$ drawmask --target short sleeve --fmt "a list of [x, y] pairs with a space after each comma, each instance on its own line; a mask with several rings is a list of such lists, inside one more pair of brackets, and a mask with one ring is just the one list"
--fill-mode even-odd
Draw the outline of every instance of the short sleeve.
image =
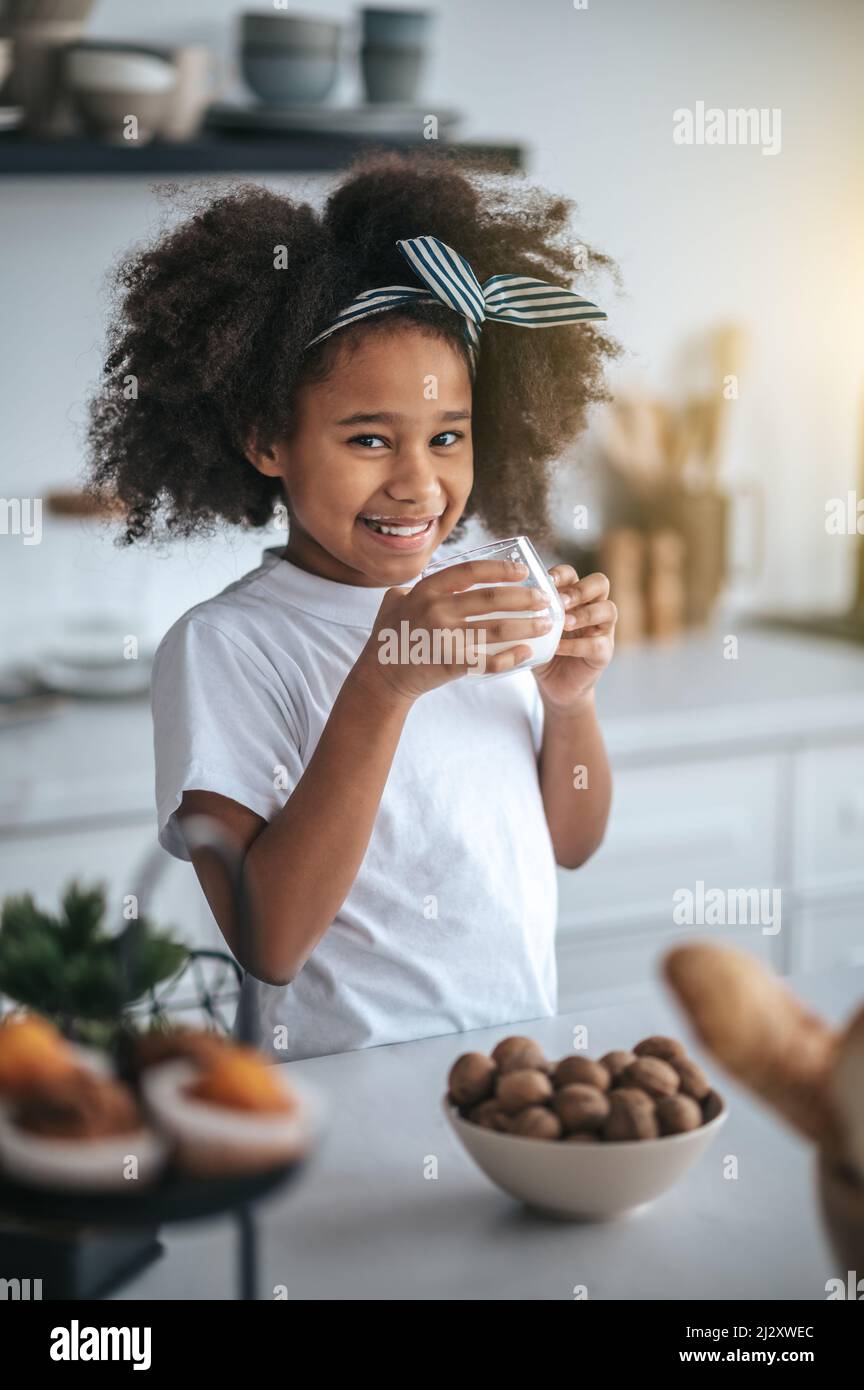
[[295, 700], [282, 675], [247, 640], [228, 634], [203, 619], [192, 616], [181, 619], [162, 640], [154, 660], [151, 697], [153, 718], [158, 830], [160, 844], [178, 859], [189, 859], [176, 817], [184, 791], [195, 789], [213, 792], [231, 798], [269, 821], [286, 801], [303, 772], [302, 744]]

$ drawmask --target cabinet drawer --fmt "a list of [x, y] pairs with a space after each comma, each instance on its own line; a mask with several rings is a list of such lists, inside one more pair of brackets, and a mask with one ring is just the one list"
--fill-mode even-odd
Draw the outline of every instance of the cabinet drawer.
[[864, 890], [857, 897], [840, 901], [800, 904], [796, 911], [795, 952], [792, 969], [803, 971], [826, 969], [839, 966], [864, 966]]
[[852, 743], [804, 750], [795, 759], [795, 849], [793, 869], [794, 883], [803, 888], [836, 887], [848, 883], [864, 883], [864, 744]]
[[663, 954], [676, 945], [700, 939], [736, 947], [758, 956], [780, 969], [782, 949], [778, 937], [764, 936], [757, 931], [736, 931], [720, 928], [710, 935], [692, 930], [655, 932], [643, 931], [636, 935], [611, 928], [600, 936], [571, 931], [560, 933], [557, 944], [559, 1013], [577, 1008], [590, 996], [601, 992], [612, 999], [616, 990], [629, 993], [636, 987], [655, 982]]
[[779, 759], [768, 756], [717, 761], [710, 760], [653, 768], [631, 768], [615, 772], [612, 810], [604, 844], [593, 858], [577, 871], [559, 871], [560, 921], [563, 928], [591, 929], [605, 921], [630, 917], [672, 927], [673, 892], [684, 887], [693, 890], [698, 879], [708, 888], [777, 887], [777, 830]]

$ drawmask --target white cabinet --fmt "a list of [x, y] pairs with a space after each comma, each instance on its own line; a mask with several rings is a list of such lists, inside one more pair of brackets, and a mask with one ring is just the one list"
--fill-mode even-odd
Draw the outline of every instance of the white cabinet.
[[796, 971], [822, 970], [837, 966], [864, 966], [864, 890], [859, 895], [832, 900], [826, 897], [818, 902], [801, 901], [797, 914], [797, 929], [794, 940], [794, 955], [789, 967]]
[[[560, 904], [558, 950], [560, 1009], [571, 1009], [598, 991], [611, 998], [655, 976], [663, 952], [677, 941], [699, 938], [735, 945], [767, 959], [782, 973], [864, 963], [864, 738], [831, 740], [831, 730], [815, 729], [812, 744], [777, 737], [775, 748], [747, 756], [679, 758], [613, 766], [613, 805], [605, 842], [589, 863], [576, 871], [559, 871]], [[761, 925], [676, 927], [672, 916], [675, 890], [695, 889], [700, 880], [705, 889], [779, 889], [780, 931], [774, 934]]]
[[656, 979], [664, 953], [687, 940], [706, 939], [751, 951], [780, 969], [782, 965], [782, 948], [776, 936], [763, 935], [758, 928], [741, 930], [719, 929], [708, 937], [703, 928], [631, 932], [620, 926], [597, 934], [561, 931], [558, 942], [559, 1012], [572, 1011], [598, 994], [614, 999]]
[[708, 887], [772, 887], [778, 885], [778, 803], [780, 792], [780, 762], [775, 756], [704, 760], [655, 766], [614, 768], [613, 806], [604, 844], [583, 868], [559, 872], [560, 924], [563, 930], [590, 931], [605, 923], [635, 922], [642, 926], [672, 928], [673, 895], [679, 888], [694, 890], [698, 880]]
[[797, 887], [809, 893], [864, 885], [864, 743], [843, 742], [833, 745], [806, 749], [796, 755], [794, 801], [796, 810], [794, 843], [793, 878]]

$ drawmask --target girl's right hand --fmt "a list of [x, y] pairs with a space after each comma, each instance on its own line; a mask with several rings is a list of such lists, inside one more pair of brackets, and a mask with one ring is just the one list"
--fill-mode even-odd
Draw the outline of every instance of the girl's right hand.
[[[527, 616], [550, 603], [543, 591], [518, 583], [528, 575], [527, 566], [509, 561], [477, 560], [454, 565], [419, 580], [412, 588], [389, 588], [380, 606], [371, 635], [356, 664], [355, 671], [384, 691], [410, 701], [429, 691], [478, 669], [490, 675], [510, 670], [530, 656], [533, 649], [518, 640], [541, 635], [552, 627], [552, 618]], [[518, 644], [487, 656], [485, 646], [508, 641]]]

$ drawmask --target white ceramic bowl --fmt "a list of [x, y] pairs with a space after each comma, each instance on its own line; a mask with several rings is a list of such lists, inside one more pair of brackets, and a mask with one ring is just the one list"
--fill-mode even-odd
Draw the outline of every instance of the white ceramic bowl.
[[445, 1096], [442, 1105], [452, 1128], [472, 1159], [491, 1181], [514, 1198], [549, 1215], [568, 1220], [602, 1220], [617, 1217], [648, 1204], [670, 1189], [710, 1146], [727, 1117], [726, 1104], [719, 1115], [696, 1130], [651, 1140], [581, 1144], [546, 1141], [489, 1130], [462, 1118]]
[[176, 85], [177, 75], [172, 63], [150, 54], [107, 49], [73, 49], [66, 55], [64, 69], [67, 86], [79, 92], [116, 92], [122, 90], [137, 93], [152, 93], [167, 92]]

